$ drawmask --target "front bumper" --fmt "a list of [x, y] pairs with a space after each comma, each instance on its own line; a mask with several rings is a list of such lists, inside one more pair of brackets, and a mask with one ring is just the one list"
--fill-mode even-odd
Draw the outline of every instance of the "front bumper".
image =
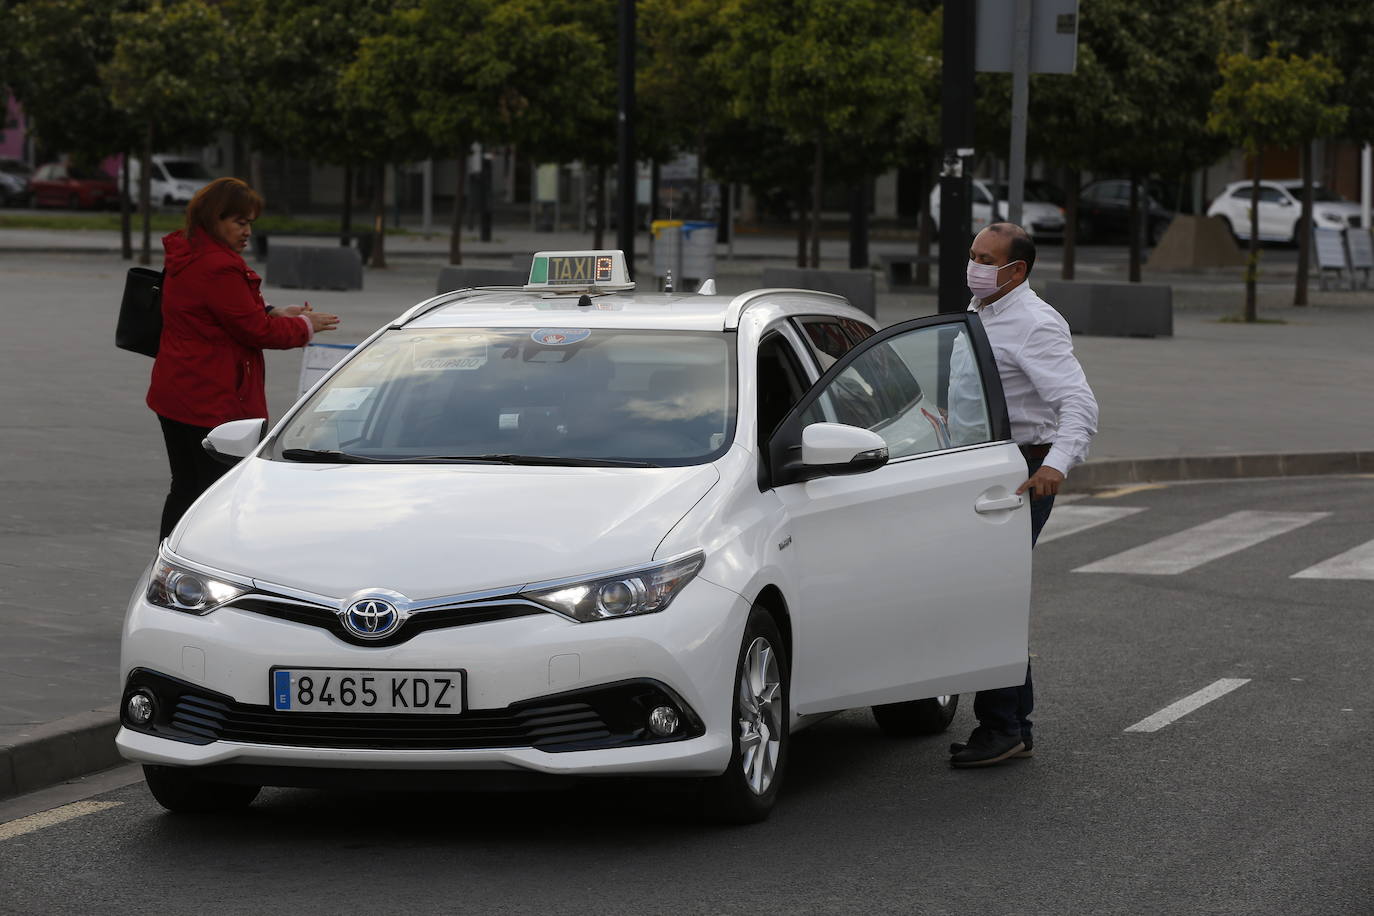
[[[166, 713], [160, 727], [136, 728], [126, 721], [115, 742], [128, 760], [165, 765], [444, 770], [520, 770], [557, 774], [713, 775], [723, 770], [730, 756], [734, 666], [749, 607], [742, 597], [699, 578], [684, 589], [666, 612], [580, 625], [550, 613], [430, 630], [392, 647], [354, 646], [319, 627], [227, 607], [201, 617], [148, 605], [137, 591], [126, 620], [121, 667], [127, 688], [151, 685]], [[273, 713], [270, 672], [274, 666], [466, 670], [466, 712], [454, 717], [403, 715]], [[656, 697], [669, 697], [684, 715], [683, 729], [664, 740], [636, 731], [635, 713]]]

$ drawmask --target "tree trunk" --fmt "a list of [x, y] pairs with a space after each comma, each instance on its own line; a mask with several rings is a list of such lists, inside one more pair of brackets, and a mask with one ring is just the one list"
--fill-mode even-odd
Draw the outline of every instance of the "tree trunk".
[[930, 269], [929, 262], [932, 233], [931, 228], [929, 197], [932, 187], [931, 176], [933, 171], [928, 163], [921, 168], [918, 195], [920, 205], [918, 220], [918, 258], [914, 273], [914, 284], [925, 288], [930, 285]]
[[120, 209], [121, 243], [121, 255], [124, 260], [132, 260], [133, 256], [132, 245], [131, 206], [130, 168], [129, 163], [132, 151], [127, 149], [123, 153], [121, 166], [122, 174]]
[[1298, 243], [1298, 259], [1295, 291], [1293, 305], [1300, 306], [1308, 306], [1308, 284], [1311, 246], [1313, 241], [1312, 200], [1313, 173], [1312, 152], [1312, 142], [1306, 139], [1301, 145], [1302, 210], [1295, 233]]
[[466, 166], [467, 154], [471, 144], [459, 144], [457, 158], [458, 166], [458, 178], [455, 189], [451, 226], [449, 257], [450, 264], [462, 264], [461, 236], [463, 229], [463, 222], [465, 202]]
[[1141, 219], [1140, 178], [1133, 170], [1130, 174], [1130, 191], [1128, 221], [1129, 257], [1129, 282], [1141, 282]]
[[383, 269], [387, 267], [384, 248], [385, 230], [385, 187], [387, 167], [385, 163], [376, 164], [373, 191], [374, 224], [373, 229], [374, 234], [371, 267], [375, 269]]
[[1257, 152], [1253, 159], [1253, 172], [1250, 208], [1250, 225], [1247, 268], [1245, 275], [1245, 301], [1244, 320], [1249, 323], [1257, 320], [1256, 288], [1259, 260], [1258, 206], [1262, 165], [1262, 152]]
[[348, 247], [352, 230], [352, 221], [354, 173], [352, 162], [347, 162], [344, 168], [344, 191], [340, 233], [340, 246]]
[[155, 127], [151, 120], [146, 123], [141, 154], [140, 183], [140, 203], [142, 222], [142, 248], [139, 260], [140, 265], [149, 265], [151, 261], [151, 159], [153, 154], [154, 134]]
[[810, 252], [809, 265], [813, 268], [820, 268], [820, 251], [821, 217], [823, 182], [823, 148], [821, 140], [818, 136], [815, 142], [815, 151], [812, 186], [812, 222], [810, 236]]
[[659, 191], [661, 180], [661, 163], [655, 159], [651, 164], [651, 176], [650, 181], [651, 185], [649, 206], [651, 223], [661, 218], [661, 211]]
[[849, 236], [849, 269], [865, 269], [870, 266], [869, 251], [869, 228], [868, 223], [869, 199], [867, 178], [862, 178], [851, 190]]
[[[594, 228], [594, 236], [592, 248], [600, 251], [604, 245], [604, 241], [606, 217], [606, 194], [605, 190], [607, 169], [606, 164], [598, 164], [595, 171]], [[680, 282], [679, 278], [674, 279]]]
[[1080, 193], [1081, 173], [1076, 169], [1066, 169], [1067, 194], [1065, 212], [1061, 276], [1062, 280], [1073, 280], [1075, 273], [1076, 239]]
[[808, 197], [804, 183], [799, 182], [796, 194], [796, 208], [798, 225], [797, 234], [797, 244], [796, 267], [801, 268], [807, 267], [807, 253], [808, 227], [810, 218]]

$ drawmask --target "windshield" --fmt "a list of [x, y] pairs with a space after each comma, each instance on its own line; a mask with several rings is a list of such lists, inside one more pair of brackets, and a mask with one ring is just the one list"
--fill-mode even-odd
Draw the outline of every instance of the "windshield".
[[73, 179], [84, 180], [113, 181], [113, 178], [109, 174], [98, 168], [91, 167], [71, 166], [68, 170], [68, 176]]
[[198, 180], [203, 179], [207, 180], [211, 178], [208, 172], [200, 162], [192, 160], [169, 160], [162, 163], [164, 169], [172, 179], [183, 180]]
[[500, 328], [392, 329], [355, 356], [299, 409], [267, 454], [282, 460], [326, 460], [330, 456], [360, 461], [479, 460], [529, 464], [608, 463], [683, 465], [710, 461], [729, 448], [735, 421], [734, 336], [716, 332], [551, 328]]

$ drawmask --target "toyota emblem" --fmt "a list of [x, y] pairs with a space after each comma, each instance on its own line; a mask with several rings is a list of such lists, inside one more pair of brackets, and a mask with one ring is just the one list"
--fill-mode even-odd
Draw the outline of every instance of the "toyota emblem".
[[378, 639], [388, 636], [397, 629], [401, 622], [401, 616], [396, 606], [384, 599], [368, 597], [358, 600], [349, 605], [341, 616], [345, 629], [355, 636], [365, 639]]

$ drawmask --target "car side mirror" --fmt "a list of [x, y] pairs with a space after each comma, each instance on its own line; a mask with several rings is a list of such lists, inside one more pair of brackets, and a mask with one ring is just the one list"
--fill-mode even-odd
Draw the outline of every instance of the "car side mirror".
[[813, 476], [858, 474], [876, 469], [887, 463], [889, 455], [886, 441], [878, 434], [867, 429], [843, 424], [821, 422], [809, 425], [802, 432], [802, 464]]
[[266, 429], [266, 419], [255, 418], [227, 422], [212, 429], [202, 443], [204, 450], [221, 463], [233, 465], [251, 453], [263, 439]]

